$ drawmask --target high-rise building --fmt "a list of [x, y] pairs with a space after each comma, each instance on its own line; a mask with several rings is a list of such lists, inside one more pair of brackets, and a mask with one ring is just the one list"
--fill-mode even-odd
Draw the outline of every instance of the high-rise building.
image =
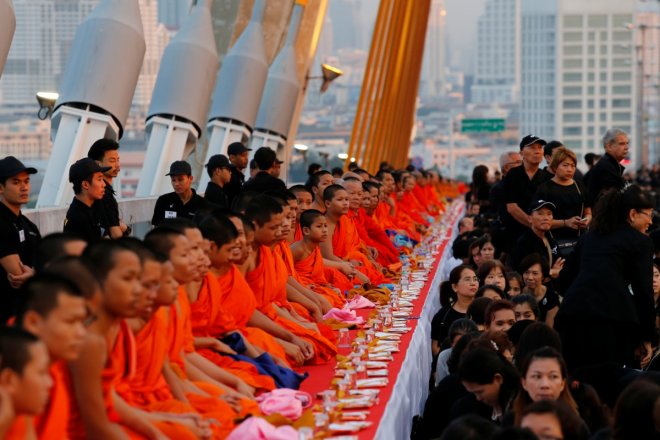
[[68, 55], [77, 27], [87, 14], [98, 4], [99, 0], [13, 0], [17, 24], [15, 33], [0, 85], [2, 100], [4, 105], [22, 106], [35, 104], [35, 94], [39, 91], [54, 91], [58, 88], [61, 75], [65, 67]]
[[[635, 121], [637, 104], [636, 87], [636, 72], [634, 32], [626, 26], [633, 22], [636, 10], [636, 0], [522, 0], [521, 89], [521, 134], [533, 133], [538, 136], [560, 140], [580, 156], [592, 151], [602, 152], [601, 137], [608, 128], [619, 128], [629, 133], [632, 146], [638, 139]], [[631, 161], [636, 166], [640, 157], [632, 148]]]
[[424, 49], [424, 57], [421, 76], [420, 87], [420, 94], [424, 97], [436, 97], [443, 96], [446, 92], [446, 49], [447, 45], [446, 18], [445, 0], [432, 0], [431, 8], [429, 18]]
[[191, 4], [191, 0], [158, 0], [158, 21], [171, 28], [178, 28], [181, 26], [183, 19], [188, 16]]
[[141, 114], [147, 111], [157, 76], [162, 55], [170, 39], [170, 33], [164, 24], [158, 23], [158, 6], [159, 4], [157, 0], [139, 0], [140, 13], [141, 15], [146, 46], [146, 50], [133, 100], [133, 107]]
[[521, 31], [520, 0], [488, 0], [485, 6], [485, 11], [478, 20], [477, 29], [477, 53], [475, 78], [472, 87], [472, 103], [514, 103], [519, 101], [520, 77], [520, 41]]

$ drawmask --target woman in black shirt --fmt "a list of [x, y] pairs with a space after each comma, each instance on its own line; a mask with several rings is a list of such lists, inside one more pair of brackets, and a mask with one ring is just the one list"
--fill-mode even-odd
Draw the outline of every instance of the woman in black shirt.
[[575, 153], [563, 146], [554, 150], [550, 166], [555, 173], [553, 178], [539, 185], [534, 200], [545, 200], [553, 203], [556, 207], [553, 214], [552, 227], [552, 233], [555, 239], [577, 239], [580, 233], [586, 229], [591, 219], [591, 208], [587, 201], [585, 187], [573, 178], [575, 173], [577, 160]]
[[441, 350], [441, 346], [448, 334], [448, 330], [452, 323], [458, 319], [465, 318], [467, 309], [474, 298], [479, 286], [479, 281], [474, 270], [469, 265], [460, 265], [453, 269], [450, 273], [449, 279], [443, 282], [440, 287], [440, 301], [442, 308], [437, 312], [433, 318], [431, 326], [431, 334], [433, 355], [436, 356]]

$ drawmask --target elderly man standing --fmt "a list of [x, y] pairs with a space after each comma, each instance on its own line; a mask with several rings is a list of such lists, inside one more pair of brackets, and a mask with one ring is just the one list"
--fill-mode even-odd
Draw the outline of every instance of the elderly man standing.
[[612, 188], [623, 189], [626, 185], [623, 177], [624, 167], [619, 163], [628, 155], [629, 147], [629, 140], [627, 135], [624, 131], [615, 128], [607, 130], [602, 139], [605, 153], [602, 157], [592, 168], [588, 187], [588, 193], [592, 200], [592, 207], [605, 190]]

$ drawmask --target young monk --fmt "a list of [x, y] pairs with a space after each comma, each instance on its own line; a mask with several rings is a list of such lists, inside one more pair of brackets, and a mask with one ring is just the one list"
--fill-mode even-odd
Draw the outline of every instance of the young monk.
[[314, 199], [314, 195], [309, 188], [303, 185], [294, 185], [288, 189], [296, 198], [298, 206], [296, 214], [296, 220], [293, 235], [293, 240], [290, 242], [295, 242], [302, 239], [302, 233], [300, 229], [299, 220], [301, 213], [311, 208]]
[[[135, 335], [136, 359], [136, 369], [134, 374], [119, 385], [118, 392], [128, 403], [151, 413], [166, 413], [177, 417], [173, 420], [163, 421], [156, 423], [157, 427], [170, 438], [208, 438], [212, 436], [224, 436], [233, 429], [234, 410], [225, 402], [207, 395], [201, 390], [189, 387], [174, 374], [169, 365], [167, 339], [163, 337], [168, 330], [167, 308], [176, 300], [177, 286], [172, 275], [173, 269], [172, 264], [162, 255], [154, 253], [143, 244], [136, 241], [131, 245], [143, 260], [143, 269], [141, 278], [142, 292], [138, 306], [138, 316], [127, 320], [130, 327]], [[196, 392], [200, 399], [206, 399], [205, 405], [193, 404], [185, 392]]]
[[326, 278], [319, 244], [327, 240], [328, 236], [328, 227], [326, 218], [320, 211], [311, 209], [304, 212], [300, 218], [300, 224], [303, 235], [303, 239], [295, 243], [291, 246], [292, 256], [295, 262], [295, 268], [302, 281], [311, 286], [314, 291], [325, 297], [327, 301], [331, 303], [333, 307], [342, 309], [346, 302], [341, 290], [329, 283]]
[[177, 283], [177, 299], [167, 310], [168, 326], [166, 335], [170, 367], [183, 384], [187, 397], [198, 411], [205, 413], [214, 410], [205, 405], [205, 400], [209, 397], [220, 396], [238, 412], [252, 408], [252, 404], [243, 398], [253, 396], [254, 389], [240, 378], [207, 360], [195, 351], [193, 334], [190, 319], [190, 304], [187, 296], [186, 285], [199, 277], [199, 243], [193, 245], [191, 238], [187, 235], [187, 231], [199, 232], [192, 222], [186, 219], [176, 219], [167, 221], [150, 232], [145, 239], [146, 244], [156, 251], [167, 255], [173, 267], [172, 275]]
[[[204, 219], [200, 224], [200, 229], [205, 239], [209, 241], [208, 255], [211, 262], [211, 267], [205, 278], [203, 286], [196, 300], [191, 304], [192, 318], [192, 327], [198, 350], [203, 356], [213, 361], [222, 350], [215, 341], [233, 334], [238, 334], [245, 345], [245, 355], [255, 358], [267, 351], [278, 365], [289, 367], [285, 359], [286, 355], [285, 351], [272, 336], [257, 328], [247, 328], [247, 323], [250, 317], [246, 312], [244, 307], [235, 307], [237, 302], [244, 301], [246, 297], [252, 297], [250, 303], [254, 305], [253, 294], [249, 286], [233, 263], [234, 256], [239, 246], [237, 242], [239, 233], [233, 222], [225, 216], [215, 214]], [[256, 344], [252, 345], [252, 340], [257, 340]]]
[[324, 192], [324, 196], [329, 230], [328, 231], [331, 240], [320, 244], [322, 254], [325, 259], [339, 261], [344, 260], [353, 263], [358, 273], [362, 273], [369, 280], [365, 283], [376, 285], [389, 282], [367, 256], [365, 247], [353, 222], [346, 216], [350, 206], [349, 195], [343, 187], [338, 185], [330, 185]]
[[376, 208], [373, 217], [377, 224], [384, 230], [390, 230], [400, 235], [409, 237], [417, 241], [421, 240], [421, 235], [412, 219], [405, 213], [398, 212], [395, 197], [395, 181], [393, 175], [386, 171], [379, 171], [375, 177], [381, 181], [381, 202]]
[[310, 209], [316, 209], [324, 213], [325, 210], [323, 197], [324, 189], [333, 184], [334, 180], [331, 173], [325, 170], [322, 170], [311, 175], [309, 180], [310, 188], [314, 197], [313, 203], [311, 204]]
[[280, 259], [275, 257], [271, 247], [281, 240], [284, 211], [281, 205], [271, 197], [265, 196], [258, 196], [253, 199], [246, 210], [246, 217], [254, 222], [255, 231], [253, 249], [254, 253], [248, 264], [246, 279], [255, 294], [258, 309], [278, 324], [312, 344], [314, 348], [311, 352], [307, 352], [306, 360], [316, 364], [325, 362], [336, 354], [336, 348], [333, 343], [316, 331], [303, 326], [290, 311], [286, 295], [286, 289], [288, 273], [284, 264]]
[[363, 196], [363, 205], [358, 209], [356, 222], [366, 235], [367, 242], [378, 250], [381, 264], [390, 265], [399, 263], [399, 253], [385, 232], [373, 219], [372, 215], [379, 202], [380, 195], [378, 185], [372, 182], [365, 182], [362, 184]]
[[0, 417], [0, 433], [3, 439], [10, 440], [19, 440], [36, 438], [33, 422], [33, 417], [43, 412], [48, 402], [49, 392], [52, 385], [52, 379], [48, 372], [49, 359], [46, 345], [32, 334], [22, 329], [10, 327], [2, 327], [0, 331], [0, 394], [2, 410]]
[[136, 317], [141, 291], [140, 279], [142, 268], [138, 255], [121, 239], [115, 241], [105, 240], [89, 245], [83, 255], [101, 287], [101, 302], [96, 314], [96, 320], [88, 327], [79, 358], [69, 364], [65, 379], [72, 393], [70, 418], [67, 435], [71, 439], [96, 438], [167, 438], [155, 425], [160, 422], [175, 421], [173, 416], [150, 413], [131, 406], [117, 393], [116, 388], [135, 371], [135, 341], [125, 318]]
[[50, 363], [48, 369], [53, 385], [50, 390], [48, 404], [43, 412], [34, 421], [35, 431], [38, 437], [43, 439], [66, 438], [69, 415], [70, 396], [63, 379], [66, 363], [78, 359], [86, 331], [83, 323], [88, 316], [83, 292], [67, 278], [49, 273], [40, 273], [29, 279], [21, 288], [16, 319], [16, 325], [37, 336], [45, 345], [48, 351]]
[[[272, 248], [276, 256], [280, 258], [286, 267], [287, 272], [289, 276], [287, 280], [287, 298], [296, 314], [305, 326], [306, 321], [312, 321], [321, 322], [324, 314], [332, 308], [331, 304], [321, 296], [320, 296], [303, 284], [295, 271], [294, 262], [291, 254], [290, 245], [293, 239], [293, 226], [296, 220], [297, 205], [297, 201], [291, 193], [286, 192], [268, 193], [264, 193], [273, 198], [281, 204], [284, 211], [284, 219], [282, 223], [282, 234], [281, 238]], [[326, 337], [332, 338], [332, 330], [328, 329], [329, 333]]]

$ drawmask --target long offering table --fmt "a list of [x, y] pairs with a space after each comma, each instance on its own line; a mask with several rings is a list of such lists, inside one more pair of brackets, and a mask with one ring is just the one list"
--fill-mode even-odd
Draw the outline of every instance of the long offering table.
[[[361, 338], [365, 337], [365, 329], [350, 330], [349, 335], [352, 347], [340, 347], [340, 370], [352, 365], [350, 357], [360, 355], [356, 345], [368, 344], [369, 362], [366, 378], [364, 373], [357, 373], [358, 387], [346, 386], [351, 380], [344, 380], [344, 375], [335, 373], [338, 367], [336, 361], [324, 365], [307, 367], [302, 370], [309, 373], [309, 378], [302, 383], [301, 390], [309, 393], [314, 397], [318, 412], [334, 412], [334, 422], [330, 420], [330, 428], [341, 426], [347, 428], [353, 423], [358, 425], [363, 422], [369, 425], [352, 434], [348, 429], [344, 432], [329, 429], [328, 436], [351, 435], [360, 439], [407, 439], [410, 435], [413, 416], [420, 413], [427, 396], [431, 365], [430, 328], [433, 315], [439, 308], [439, 285], [446, 276], [448, 263], [451, 258], [451, 242], [455, 234], [455, 227], [464, 208], [462, 203], [457, 202], [448, 207], [445, 216], [434, 228], [433, 235], [409, 258], [422, 265], [410, 264], [404, 265], [404, 275], [396, 291], [398, 299], [393, 303], [394, 331], [386, 334], [376, 331], [378, 345], [363, 343]], [[360, 309], [356, 313], [367, 321], [373, 320], [375, 312], [371, 309]], [[387, 385], [359, 387], [361, 380], [376, 382], [386, 377]], [[378, 350], [396, 349], [397, 344], [399, 349], [391, 353], [391, 360], [379, 363], [389, 353]], [[328, 390], [337, 390], [337, 381], [344, 381], [337, 393]], [[340, 401], [339, 407], [332, 410], [336, 400]], [[372, 352], [376, 348], [377, 354]]]

